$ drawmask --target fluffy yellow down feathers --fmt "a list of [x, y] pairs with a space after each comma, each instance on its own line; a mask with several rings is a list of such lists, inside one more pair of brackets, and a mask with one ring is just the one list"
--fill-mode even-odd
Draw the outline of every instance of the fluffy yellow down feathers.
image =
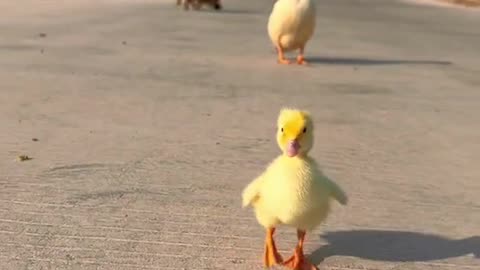
[[303, 243], [304, 232], [312, 230], [322, 222], [328, 215], [332, 199], [342, 204], [347, 204], [347, 197], [344, 191], [331, 180], [324, 176], [313, 158], [309, 157], [308, 153], [313, 145], [313, 133], [314, 129], [312, 119], [307, 112], [294, 109], [282, 109], [278, 118], [276, 140], [283, 154], [274, 159], [264, 172], [250, 183], [244, 190], [242, 195], [243, 207], [252, 206], [258, 221], [267, 231], [264, 262], [267, 267], [271, 266], [282, 261], [281, 257], [276, 250], [273, 239], [273, 233], [277, 225], [282, 224], [298, 229], [299, 241], [294, 256], [282, 264], [290, 266], [294, 269], [316, 269], [314, 265], [309, 265], [303, 255], [303, 250], [299, 250], [299, 245]]

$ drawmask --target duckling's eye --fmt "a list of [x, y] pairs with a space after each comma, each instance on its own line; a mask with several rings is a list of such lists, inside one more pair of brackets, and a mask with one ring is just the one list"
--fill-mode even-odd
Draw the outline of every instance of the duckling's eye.
[[281, 132], [285, 131], [283, 130], [285, 129], [281, 128]]
[[306, 126], [303, 130], [303, 133], [306, 133], [307, 130]]

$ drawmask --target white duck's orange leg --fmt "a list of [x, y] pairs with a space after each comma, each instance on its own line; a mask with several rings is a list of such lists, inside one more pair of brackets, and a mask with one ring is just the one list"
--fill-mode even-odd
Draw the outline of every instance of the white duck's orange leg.
[[304, 55], [304, 50], [305, 46], [301, 46], [299, 49], [299, 53], [297, 57], [297, 64], [305, 65], [309, 63], [305, 60]]
[[297, 230], [298, 243], [295, 249], [294, 253], [295, 254], [282, 264], [291, 269], [298, 270], [318, 270], [318, 268], [307, 260], [303, 252], [303, 247], [305, 235], [305, 231]]
[[264, 259], [264, 267], [271, 267], [274, 265], [281, 263], [283, 260], [280, 254], [278, 253], [273, 237], [274, 231], [275, 233], [275, 228], [268, 228], [266, 234], [265, 244]]
[[276, 48], [278, 56], [278, 63], [283, 64], [290, 64], [290, 62], [287, 58], [286, 60], [283, 49], [280, 45], [277, 45]]

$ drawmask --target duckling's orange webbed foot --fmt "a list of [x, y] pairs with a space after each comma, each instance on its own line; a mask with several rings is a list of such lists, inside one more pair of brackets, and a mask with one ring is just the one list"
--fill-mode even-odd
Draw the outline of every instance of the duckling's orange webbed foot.
[[296, 249], [294, 255], [284, 262], [282, 264], [288, 268], [295, 270], [318, 270], [318, 268], [307, 260], [304, 255], [302, 251], [298, 251], [298, 249]]
[[307, 260], [303, 252], [303, 245], [304, 241], [305, 233], [304, 231], [298, 230], [297, 233], [298, 240], [299, 240], [294, 252], [294, 255], [288, 259], [284, 262], [282, 264], [287, 267], [294, 270], [318, 270], [318, 268]]
[[264, 260], [264, 267], [269, 267], [267, 268], [274, 266], [274, 265], [282, 263], [283, 260], [281, 256], [278, 252], [275, 243], [273, 239], [273, 235], [275, 231], [275, 228], [268, 228], [267, 231], [265, 243]]

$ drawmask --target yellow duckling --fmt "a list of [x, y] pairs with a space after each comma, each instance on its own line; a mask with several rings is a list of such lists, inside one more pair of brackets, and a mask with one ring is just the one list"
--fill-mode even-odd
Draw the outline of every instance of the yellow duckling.
[[[242, 195], [243, 207], [253, 206], [258, 222], [267, 229], [266, 235], [264, 257], [264, 267], [270, 267], [276, 264], [281, 264], [296, 270], [309, 270], [318, 269], [306, 259], [303, 252], [303, 245], [306, 232], [312, 230], [325, 220], [329, 212], [332, 198], [344, 205], [347, 203], [347, 197], [344, 191], [331, 180], [324, 176], [313, 158], [309, 157], [308, 153], [313, 145], [313, 122], [308, 112], [294, 109], [282, 109], [277, 122], [277, 142], [283, 153], [274, 160], [261, 175], [251, 182], [244, 190]], [[297, 228], [298, 243], [293, 256], [284, 262], [276, 248], [273, 236], [276, 226], [282, 224]]]
[[274, 5], [268, 21], [268, 32], [271, 40], [275, 46], [278, 56], [278, 62], [282, 64], [290, 64], [289, 60], [285, 59], [284, 52], [300, 49], [297, 58], [297, 64], [306, 64], [304, 57], [304, 51], [306, 44], [314, 34], [316, 17], [316, 10], [314, 0], [278, 0]]

